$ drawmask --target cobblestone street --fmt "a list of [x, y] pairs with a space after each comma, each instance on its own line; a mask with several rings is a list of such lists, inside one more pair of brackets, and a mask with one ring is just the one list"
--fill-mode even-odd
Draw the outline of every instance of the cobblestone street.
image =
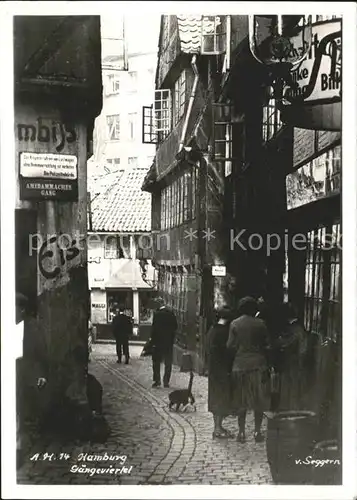
[[[141, 346], [131, 346], [131, 361], [129, 365], [117, 365], [114, 344], [95, 344], [89, 370], [103, 384], [103, 411], [111, 427], [111, 434], [106, 444], [82, 444], [69, 447], [53, 442], [44, 442], [36, 444], [18, 474], [18, 484], [200, 484], [272, 484], [266, 457], [265, 443], [256, 444], [253, 438], [252, 415], [248, 419], [246, 444], [238, 444], [234, 438], [227, 440], [212, 440], [212, 416], [207, 411], [207, 378], [195, 375], [193, 386], [197, 410], [177, 413], [168, 410], [168, 393], [173, 389], [187, 387], [188, 373], [180, 373], [178, 367], [174, 367], [169, 389], [152, 389], [151, 358], [140, 358]], [[53, 454], [52, 460], [29, 460], [32, 455], [46, 453]], [[236, 433], [237, 429], [236, 418], [227, 418], [225, 426]], [[96, 461], [89, 455], [99, 455], [103, 457], [107, 453], [109, 461]], [[103, 472], [88, 473], [91, 468], [101, 468]], [[122, 473], [114, 473], [114, 468], [121, 469]], [[126, 469], [122, 469], [124, 461], [123, 456], [127, 457], [125, 464]]]

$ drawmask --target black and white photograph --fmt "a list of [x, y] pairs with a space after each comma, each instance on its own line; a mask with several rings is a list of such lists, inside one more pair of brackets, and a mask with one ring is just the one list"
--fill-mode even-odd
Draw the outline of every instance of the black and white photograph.
[[356, 78], [345, 71], [342, 85], [342, 64], [356, 67], [356, 40], [357, 20], [355, 3], [221, 2], [129, 2], [98, 2], [2, 2], [9, 42], [10, 76], [1, 99], [13, 117], [1, 128], [2, 319], [2, 384], [8, 391], [1, 408], [13, 431], [1, 430], [10, 439], [5, 450], [14, 483], [3, 498], [92, 498], [195, 498], [195, 486], [206, 486], [199, 498], [249, 497], [249, 487], [259, 486], [254, 498], [276, 498], [281, 488], [286, 498], [352, 498], [356, 496], [356, 309], [356, 158], [355, 100]]

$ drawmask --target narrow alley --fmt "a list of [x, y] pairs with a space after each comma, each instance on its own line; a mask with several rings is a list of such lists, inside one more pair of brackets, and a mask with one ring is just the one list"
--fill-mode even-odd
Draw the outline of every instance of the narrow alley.
[[[189, 374], [183, 373], [174, 365], [170, 389], [152, 388], [151, 358], [140, 358], [142, 347], [138, 345], [131, 346], [131, 361], [129, 365], [116, 364], [115, 344], [94, 344], [89, 372], [96, 376], [103, 386], [103, 411], [111, 428], [111, 434], [106, 444], [65, 445], [54, 442], [36, 443], [18, 474], [18, 484], [121, 484], [125, 485], [156, 484], [242, 484], [272, 484], [266, 456], [265, 443], [254, 443], [252, 421], [248, 420], [246, 444], [238, 444], [235, 438], [224, 440], [212, 440], [213, 427], [211, 414], [207, 412], [207, 378], [195, 374], [193, 385], [197, 411], [173, 412], [168, 409], [168, 393], [175, 388], [185, 388]], [[228, 417], [225, 426], [236, 434], [237, 427], [236, 418]], [[110, 473], [108, 469], [122, 469], [124, 461], [123, 456], [127, 457], [123, 474]], [[105, 471], [93, 473], [89, 471], [95, 468]], [[104, 461], [105, 454], [112, 460]]]
[[[3, 405], [12, 425], [13, 457], [5, 467], [17, 467], [13, 474], [2, 473], [12, 488], [21, 485], [264, 485], [258, 493], [283, 485], [343, 485], [342, 382], [343, 377], [342, 290], [342, 34], [346, 22], [339, 12], [282, 14], [272, 3], [270, 13], [258, 14], [239, 5], [224, 14], [203, 4], [204, 12], [176, 12], [174, 2], [168, 13], [148, 2], [148, 10], [131, 2], [93, 2], [95, 8], [72, 15], [70, 8], [39, 15], [10, 15], [13, 52], [13, 108], [10, 119], [13, 147], [9, 151], [12, 193], [10, 219], [14, 223], [5, 233], [7, 260], [10, 238], [14, 246], [14, 264], [5, 260], [5, 268], [14, 271], [14, 294], [6, 280], [4, 311], [15, 310], [4, 330], [9, 347], [3, 347], [7, 378], [12, 370], [15, 380]], [[178, 390], [176, 402], [170, 393]], [[8, 406], [14, 400], [12, 417]]]

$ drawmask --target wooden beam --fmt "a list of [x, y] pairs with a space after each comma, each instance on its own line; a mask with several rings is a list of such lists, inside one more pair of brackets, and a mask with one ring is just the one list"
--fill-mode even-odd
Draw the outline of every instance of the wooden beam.
[[59, 51], [64, 42], [68, 40], [78, 24], [79, 21], [78, 16], [67, 16], [41, 44], [40, 48], [31, 56], [24, 68], [22, 74], [24, 76], [33, 76], [38, 74], [43, 66], [53, 55]]

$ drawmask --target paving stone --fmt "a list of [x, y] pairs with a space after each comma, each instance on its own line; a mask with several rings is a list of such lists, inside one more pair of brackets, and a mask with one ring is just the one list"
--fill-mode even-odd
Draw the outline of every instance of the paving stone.
[[[273, 484], [266, 458], [265, 443], [257, 445], [253, 439], [254, 424], [252, 415], [247, 415], [247, 443], [240, 445], [234, 440], [212, 440], [213, 423], [211, 414], [207, 413], [207, 378], [195, 374], [193, 388], [196, 399], [197, 412], [170, 412], [167, 403], [169, 389], [152, 389], [152, 371], [150, 358], [139, 358], [133, 350], [130, 365], [116, 365], [115, 346], [95, 343], [89, 370], [103, 385], [103, 410], [111, 428], [111, 434], [106, 444], [61, 443], [56, 439], [33, 437], [32, 453], [68, 453], [71, 459], [65, 462], [58, 460], [51, 462], [40, 461], [32, 463], [28, 458], [18, 472], [18, 484], [123, 484], [127, 485], [150, 484]], [[126, 466], [134, 466], [130, 475], [97, 474], [93, 476], [70, 472], [72, 464], [96, 468], [113, 466], [120, 467], [115, 461], [100, 462], [78, 461], [79, 453], [103, 455], [127, 455]], [[188, 375], [179, 371], [178, 367], [173, 367], [170, 390], [187, 387]], [[225, 428], [237, 434], [237, 418], [229, 417], [224, 420]]]

